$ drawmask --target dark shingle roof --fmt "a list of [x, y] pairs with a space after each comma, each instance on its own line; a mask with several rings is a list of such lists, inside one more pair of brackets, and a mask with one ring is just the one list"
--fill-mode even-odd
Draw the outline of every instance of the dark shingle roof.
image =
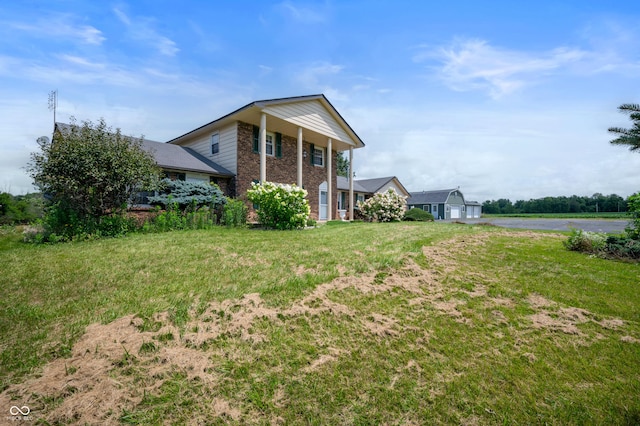
[[153, 155], [158, 165], [162, 168], [168, 169], [190, 171], [223, 176], [233, 176], [233, 173], [190, 148], [143, 139], [142, 143], [142, 147]]
[[[146, 139], [142, 139], [142, 148], [153, 155], [156, 162], [161, 168], [182, 171], [189, 171], [220, 176], [234, 176], [233, 173], [190, 148], [164, 143], [154, 141]], [[64, 123], [55, 123], [56, 130], [62, 132], [67, 133], [71, 131], [71, 125]], [[138, 141], [141, 139], [127, 136], [127, 138], [133, 141]]]
[[382, 187], [389, 182], [394, 179], [393, 175], [392, 177], [385, 177], [369, 179], [361, 179], [357, 181], [362, 187], [366, 189], [366, 192], [373, 193], [377, 191]]
[[[349, 189], [349, 182], [348, 178], [340, 176], [338, 176], [337, 179], [337, 189], [339, 190], [348, 191]], [[358, 183], [361, 182], [357, 180], [354, 180], [353, 185], [354, 183], [354, 192], [367, 193], [371, 192]]]
[[451, 192], [456, 191], [456, 189], [447, 189], [445, 190], [440, 190], [417, 192], [411, 192], [410, 197], [407, 201], [407, 205], [411, 205], [445, 203], [447, 200]]

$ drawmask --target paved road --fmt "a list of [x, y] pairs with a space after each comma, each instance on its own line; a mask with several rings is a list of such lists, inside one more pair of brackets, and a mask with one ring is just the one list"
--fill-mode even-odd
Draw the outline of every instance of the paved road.
[[580, 219], [552, 219], [530, 218], [482, 218], [480, 219], [472, 219], [464, 220], [465, 223], [491, 223], [498, 226], [508, 228], [517, 228], [537, 230], [568, 231], [572, 228], [581, 229], [585, 231], [612, 233], [622, 233], [629, 224], [629, 220]]

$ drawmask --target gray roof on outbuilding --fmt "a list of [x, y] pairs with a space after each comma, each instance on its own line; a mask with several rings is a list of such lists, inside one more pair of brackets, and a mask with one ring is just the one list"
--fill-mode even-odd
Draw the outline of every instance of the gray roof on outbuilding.
[[410, 197], [407, 201], [408, 206], [409, 205], [434, 204], [445, 203], [452, 192], [458, 189], [447, 189], [443, 190], [426, 191], [418, 192], [411, 192]]

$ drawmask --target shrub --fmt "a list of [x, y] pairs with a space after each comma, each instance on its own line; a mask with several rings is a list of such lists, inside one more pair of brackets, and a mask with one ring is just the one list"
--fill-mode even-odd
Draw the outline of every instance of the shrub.
[[242, 227], [246, 226], [248, 209], [244, 202], [240, 200], [236, 199], [228, 199], [223, 209], [222, 218], [222, 222], [228, 227]]
[[570, 250], [591, 253], [598, 253], [606, 248], [607, 235], [603, 233], [590, 232], [579, 229], [572, 229], [571, 234], [566, 242], [564, 242], [565, 247]]
[[609, 255], [619, 258], [634, 259], [640, 259], [640, 240], [631, 238], [629, 236], [619, 235], [607, 237], [606, 244], [606, 250]]
[[418, 208], [413, 208], [405, 212], [403, 220], [408, 221], [434, 221], [434, 216], [430, 213]]
[[629, 226], [626, 230], [627, 234], [631, 239], [640, 240], [640, 192], [632, 195], [627, 199], [627, 207], [628, 213], [631, 217], [631, 222]]
[[192, 182], [176, 180], [163, 179], [162, 185], [165, 189], [165, 193], [157, 196], [151, 196], [147, 198], [150, 204], [158, 204], [167, 207], [176, 203], [180, 209], [185, 210], [189, 208], [194, 211], [201, 207], [206, 206], [216, 209], [225, 204], [227, 199], [216, 184], [200, 182]]
[[[95, 125], [87, 120], [78, 126], [73, 119], [71, 126], [56, 126], [53, 142], [44, 137], [37, 140], [41, 150], [32, 154], [27, 169], [35, 184], [47, 198], [52, 201], [53, 207], [48, 213], [51, 217], [44, 219], [49, 228], [48, 232], [64, 239], [81, 234], [94, 235], [100, 228], [103, 216], [111, 216], [125, 207], [134, 194], [142, 190], [155, 188], [159, 169], [152, 155], [142, 148], [142, 139], [136, 139], [122, 135], [119, 129], [114, 132], [102, 119]], [[120, 233], [122, 228], [118, 225], [115, 230], [111, 219], [107, 219], [105, 233]]]
[[307, 191], [295, 185], [276, 184], [271, 182], [265, 182], [263, 183], [252, 183], [252, 187], [247, 192], [247, 198], [252, 202], [258, 206], [257, 213], [260, 223], [267, 228], [278, 229], [299, 229], [305, 227], [309, 218], [310, 210], [308, 202], [306, 198]]
[[149, 221], [145, 223], [142, 229], [145, 232], [163, 232], [189, 229], [193, 230], [200, 229], [210, 229], [216, 225], [217, 219], [217, 215], [215, 210], [205, 206], [200, 208], [190, 207], [182, 211], [177, 203], [170, 203], [165, 210]]
[[370, 198], [363, 202], [358, 202], [358, 207], [366, 219], [370, 221], [389, 222], [402, 220], [406, 209], [406, 199], [397, 193], [393, 188], [389, 188], [385, 193], [376, 193]]
[[565, 247], [571, 250], [594, 254], [599, 257], [606, 258], [626, 259], [635, 260], [640, 259], [640, 240], [634, 239], [627, 235], [616, 235], [608, 236], [602, 233], [589, 232], [581, 230], [574, 229], [567, 241], [564, 242]]
[[134, 218], [127, 217], [124, 208], [115, 211], [98, 217], [83, 215], [67, 205], [67, 201], [58, 201], [47, 208], [42, 223], [42, 235], [36, 238], [24, 239], [35, 242], [50, 242], [55, 243], [76, 240], [85, 240], [104, 237], [120, 237], [138, 229]]

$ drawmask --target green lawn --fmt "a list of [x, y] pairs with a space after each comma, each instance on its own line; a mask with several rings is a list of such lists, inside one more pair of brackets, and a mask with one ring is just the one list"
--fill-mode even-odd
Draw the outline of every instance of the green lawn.
[[152, 234], [77, 243], [38, 246], [19, 243], [20, 234], [0, 229], [0, 407], [28, 405], [31, 419], [42, 424], [542, 424], [636, 424], [640, 423], [640, 265], [603, 260], [564, 250], [559, 234], [444, 223], [351, 224], [326, 225], [312, 230], [289, 232], [225, 229]]

